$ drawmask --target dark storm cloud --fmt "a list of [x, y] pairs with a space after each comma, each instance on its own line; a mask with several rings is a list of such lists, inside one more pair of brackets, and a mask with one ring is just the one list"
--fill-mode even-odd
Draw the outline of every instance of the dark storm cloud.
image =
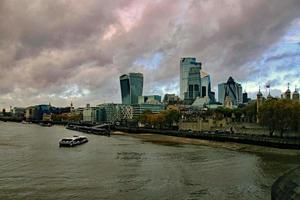
[[[118, 1], [92, 1], [60, 0], [53, 1], [31, 0], [18, 1], [14, 0], [0, 1], [0, 105], [4, 106], [17, 104], [26, 105], [34, 103], [44, 103], [50, 100], [58, 104], [63, 104], [73, 98], [81, 105], [87, 102], [120, 101], [118, 78], [120, 74], [132, 71], [144, 72], [146, 93], [169, 90], [178, 85], [179, 67], [179, 58], [186, 56], [194, 56], [203, 62], [203, 68], [212, 75], [213, 83], [225, 81], [230, 74], [240, 80], [257, 73], [255, 66], [251, 66], [251, 61], [260, 57], [262, 53], [283, 36], [293, 20], [300, 17], [300, 0], [256, 0], [252, 1], [236, 0], [221, 1], [217, 0], [181, 1], [177, 0], [139, 1], [128, 0]], [[163, 55], [159, 67], [155, 69], [148, 69], [142, 66], [134, 64], [137, 59], [154, 56], [158, 51]]]

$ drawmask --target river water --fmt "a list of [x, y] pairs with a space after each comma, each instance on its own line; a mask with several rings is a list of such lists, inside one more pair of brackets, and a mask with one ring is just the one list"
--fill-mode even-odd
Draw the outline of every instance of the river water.
[[155, 143], [133, 137], [121, 135], [114, 135], [110, 137], [91, 135], [87, 135], [89, 142], [73, 148], [58, 148], [58, 142], [61, 138], [71, 136], [79, 133], [67, 130], [60, 126], [44, 127], [32, 124], [22, 124], [6, 122], [0, 122], [0, 200], [32, 200], [81, 199], [85, 200], [104, 199], [149, 199], [153, 200], [164, 199], [250, 199], [270, 199], [270, 188], [275, 179], [287, 170], [300, 165], [299, 155], [271, 154], [270, 150], [265, 153], [250, 153], [200, 145]]

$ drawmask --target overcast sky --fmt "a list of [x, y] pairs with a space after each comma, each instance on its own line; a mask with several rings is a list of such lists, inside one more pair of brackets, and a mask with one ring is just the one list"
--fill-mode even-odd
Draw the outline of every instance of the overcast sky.
[[271, 83], [272, 93], [277, 96], [285, 89], [290, 81], [292, 92], [297, 84], [300, 88], [300, 0], [294, 0], [193, 0], [88, 0], [84, 1], [74, 0], [0, 0], [0, 107], [25, 106], [50, 102], [55, 106], [68, 106], [72, 100], [76, 107], [89, 103], [94, 105], [106, 102], [121, 102], [119, 75], [130, 72], [142, 72], [144, 76], [144, 94], [179, 93], [179, 62], [181, 57], [196, 57], [202, 64], [203, 69], [211, 75], [214, 91], [218, 83], [226, 81], [230, 75], [242, 84], [244, 89], [253, 95], [261, 84], [263, 89], [266, 83]]

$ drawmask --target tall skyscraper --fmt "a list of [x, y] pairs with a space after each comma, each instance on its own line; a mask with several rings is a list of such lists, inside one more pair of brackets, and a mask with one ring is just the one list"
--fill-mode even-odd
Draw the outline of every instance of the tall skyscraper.
[[138, 104], [138, 96], [142, 96], [143, 90], [143, 74], [139, 73], [128, 73], [130, 74], [125, 74], [120, 76], [121, 94], [122, 100], [122, 104]]
[[180, 98], [183, 99], [184, 99], [184, 93], [188, 91], [188, 78], [189, 76], [190, 68], [194, 67], [198, 67], [201, 71], [201, 62], [196, 62], [196, 58], [188, 57], [186, 58], [181, 58], [180, 63]]
[[210, 75], [202, 70], [201, 71], [201, 83], [202, 87], [201, 92], [202, 97], [208, 97], [211, 102], [215, 102], [216, 101], [215, 98], [215, 94], [216, 93], [212, 92], [211, 88], [211, 84]]
[[235, 82], [233, 78], [231, 76], [226, 83], [222, 83], [218, 85], [218, 101], [224, 105], [225, 98], [228, 96], [230, 96], [232, 100], [233, 105], [237, 105], [242, 104], [243, 101], [242, 96], [242, 88], [241, 84]]
[[201, 90], [202, 86], [201, 85], [200, 67], [191, 67], [189, 71], [188, 80], [187, 85], [188, 83], [188, 87], [186, 92], [184, 92], [184, 99], [186, 103], [191, 104], [192, 104], [197, 97], [202, 97]]

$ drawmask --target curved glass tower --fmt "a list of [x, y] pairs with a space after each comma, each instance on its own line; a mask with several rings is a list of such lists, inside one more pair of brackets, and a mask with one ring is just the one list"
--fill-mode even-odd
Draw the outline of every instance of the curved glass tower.
[[139, 73], [128, 73], [130, 74], [125, 74], [120, 76], [121, 93], [122, 99], [122, 104], [138, 104], [138, 96], [142, 96], [143, 88], [143, 74]]

